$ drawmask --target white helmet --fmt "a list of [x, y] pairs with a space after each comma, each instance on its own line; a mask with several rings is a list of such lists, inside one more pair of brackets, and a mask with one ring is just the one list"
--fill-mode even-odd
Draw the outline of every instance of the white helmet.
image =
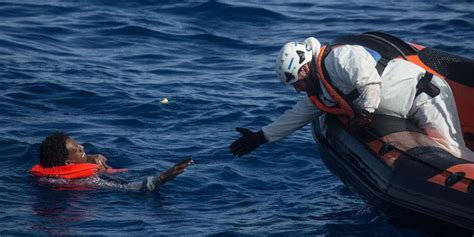
[[292, 84], [298, 80], [298, 72], [301, 67], [311, 61], [314, 55], [315, 57], [319, 52], [321, 45], [317, 39], [313, 37], [309, 37], [303, 42], [290, 42], [285, 44], [280, 51], [277, 57], [276, 62], [276, 71], [279, 79], [283, 84], [288, 85]]

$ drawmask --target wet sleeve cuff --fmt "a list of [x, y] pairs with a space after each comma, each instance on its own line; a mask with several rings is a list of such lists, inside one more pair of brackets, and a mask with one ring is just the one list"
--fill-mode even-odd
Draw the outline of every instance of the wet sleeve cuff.
[[141, 187], [140, 186], [140, 191], [154, 191], [158, 189], [161, 185], [162, 184], [160, 180], [159, 176], [149, 176], [143, 181]]

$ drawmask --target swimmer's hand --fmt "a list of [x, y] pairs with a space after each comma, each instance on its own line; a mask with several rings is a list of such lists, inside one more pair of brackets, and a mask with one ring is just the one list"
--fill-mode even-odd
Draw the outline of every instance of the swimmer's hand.
[[143, 181], [139, 190], [142, 191], [154, 191], [158, 189], [161, 185], [173, 179], [180, 174], [184, 172], [187, 167], [193, 163], [193, 160], [190, 158], [188, 158], [184, 160], [175, 165], [171, 168], [165, 172], [162, 173], [158, 176], [150, 176], [148, 177]]
[[87, 162], [90, 163], [97, 164], [99, 167], [101, 171], [106, 171], [109, 166], [105, 163], [107, 162], [107, 158], [104, 156], [100, 154], [95, 154], [97, 155], [87, 155]]
[[159, 178], [161, 183], [163, 184], [173, 179], [185, 171], [185, 170], [189, 165], [193, 164], [193, 162], [192, 158], [188, 158], [178, 163], [168, 170], [160, 174]]

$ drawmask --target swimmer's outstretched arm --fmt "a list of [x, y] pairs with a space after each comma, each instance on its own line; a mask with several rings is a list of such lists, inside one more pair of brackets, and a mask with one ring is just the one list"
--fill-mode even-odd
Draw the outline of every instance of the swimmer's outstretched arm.
[[[98, 176], [94, 176], [86, 178], [80, 179], [65, 179], [45, 177], [41, 177], [38, 181], [46, 185], [50, 185], [69, 188], [74, 189], [80, 187], [103, 188], [113, 189], [117, 190], [140, 191], [153, 191], [157, 190], [160, 186], [173, 179], [185, 171], [186, 168], [194, 162], [191, 158], [187, 158], [166, 171], [157, 176], [150, 176], [146, 178], [142, 181], [126, 183], [122, 183], [112, 180], [103, 179], [102, 177]], [[102, 158], [98, 158], [105, 163], [106, 162]], [[93, 157], [104, 157], [99, 155]]]
[[157, 190], [160, 186], [173, 179], [185, 171], [186, 168], [194, 162], [191, 158], [188, 158], [178, 163], [168, 170], [162, 173], [158, 176], [151, 176], [147, 177], [144, 181], [139, 182], [135, 182], [124, 184], [124, 188], [128, 190], [145, 191], [153, 191]]

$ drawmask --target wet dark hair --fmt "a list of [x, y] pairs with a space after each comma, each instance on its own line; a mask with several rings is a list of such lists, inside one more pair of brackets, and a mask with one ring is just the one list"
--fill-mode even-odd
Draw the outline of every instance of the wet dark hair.
[[44, 139], [40, 146], [40, 165], [43, 167], [50, 167], [61, 166], [65, 165], [69, 152], [66, 147], [66, 141], [69, 137], [65, 133], [61, 132], [55, 132], [50, 135]]

